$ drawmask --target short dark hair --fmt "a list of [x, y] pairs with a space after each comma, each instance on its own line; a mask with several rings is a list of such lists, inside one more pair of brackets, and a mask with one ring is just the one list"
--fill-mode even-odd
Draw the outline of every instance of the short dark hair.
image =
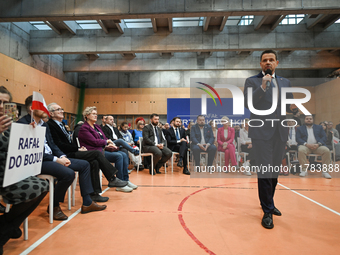
[[313, 115], [306, 115], [305, 118], [308, 117], [312, 117], [313, 119]]
[[0, 86], [0, 93], [4, 94], [8, 94], [9, 96], [9, 102], [12, 102], [12, 96], [10, 92], [8, 91], [6, 87], [2, 86]]
[[267, 50], [266, 50], [261, 53], [261, 59], [262, 61], [262, 56], [265, 54], [274, 54], [277, 61], [278, 59], [278, 55], [276, 51], [271, 49]]
[[121, 123], [120, 127], [123, 128], [125, 126], [123, 125], [128, 125], [128, 123], [124, 121], [124, 122]]
[[159, 117], [159, 115], [155, 113], [153, 113], [150, 115], [150, 119], [152, 119], [154, 117]]
[[27, 110], [28, 114], [29, 112], [29, 107], [32, 106], [33, 96], [34, 95], [31, 95], [27, 97], [25, 101], [25, 106]]
[[198, 118], [202, 117], [205, 118], [205, 116], [203, 115], [198, 115], [197, 118], [198, 121]]
[[177, 119], [181, 119], [180, 120], [182, 119], [179, 117], [175, 117], [171, 120], [174, 121]]

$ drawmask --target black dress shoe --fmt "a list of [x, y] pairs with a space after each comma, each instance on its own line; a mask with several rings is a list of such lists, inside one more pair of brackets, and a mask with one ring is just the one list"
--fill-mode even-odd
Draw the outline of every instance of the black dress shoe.
[[183, 170], [183, 174], [190, 175], [190, 170], [189, 172], [188, 168], [185, 167]]
[[179, 167], [183, 167], [183, 160], [181, 157], [177, 165]]
[[15, 239], [17, 239], [21, 237], [22, 236], [22, 232], [20, 228], [13, 228], [10, 235], [10, 238]]
[[262, 222], [261, 223], [264, 228], [271, 229], [274, 227], [272, 216], [272, 214], [270, 213], [264, 213], [264, 215], [262, 219]]
[[109, 199], [109, 197], [103, 197], [99, 194], [93, 194], [95, 195], [90, 195], [90, 196], [92, 200], [92, 201], [99, 202], [107, 202]]
[[277, 216], [281, 216], [283, 214], [275, 207], [274, 206], [273, 213], [273, 214]]

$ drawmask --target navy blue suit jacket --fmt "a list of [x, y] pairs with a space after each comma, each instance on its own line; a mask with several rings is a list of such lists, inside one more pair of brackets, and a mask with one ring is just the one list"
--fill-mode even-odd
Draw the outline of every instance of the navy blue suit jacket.
[[[261, 119], [265, 124], [261, 127], [249, 127], [249, 137], [253, 139], [259, 139], [268, 140], [272, 138], [278, 125], [279, 125], [280, 138], [284, 142], [288, 140], [288, 128], [282, 126], [281, 123], [282, 120], [286, 119], [286, 115], [281, 115], [281, 87], [291, 87], [290, 82], [288, 79], [281, 77], [276, 75], [276, 79], [279, 89], [279, 93], [278, 104], [276, 110], [272, 114], [263, 116], [258, 115], [251, 113], [250, 119]], [[254, 108], [258, 110], [267, 110], [271, 108], [272, 104], [272, 90], [271, 88], [265, 92], [261, 87], [263, 75], [261, 71], [258, 75], [247, 78], [244, 89], [245, 107], [249, 109], [248, 104], [248, 87], [253, 89], [252, 95], [253, 103]], [[253, 125], [260, 126], [262, 122], [258, 121], [254, 121], [250, 123]], [[266, 119], [278, 119], [281, 121], [274, 121], [274, 127], [272, 127], [272, 121], [266, 121]], [[292, 93], [287, 93], [287, 98], [293, 98]], [[287, 105], [286, 112], [292, 112], [290, 109], [290, 105]], [[287, 125], [287, 121], [283, 124]]]
[[[318, 144], [319, 142], [323, 145], [326, 145], [327, 138], [326, 133], [323, 129], [321, 125], [317, 125], [313, 124], [313, 131], [315, 138], [317, 141]], [[302, 145], [307, 142], [308, 136], [306, 124], [297, 128], [296, 139], [298, 145]]]
[[[177, 139], [174, 128], [172, 127], [170, 127], [168, 131], [167, 129], [167, 134], [166, 138], [168, 142], [168, 148], [171, 150], [173, 150], [177, 144]], [[182, 138], [186, 139], [185, 130], [183, 128], [179, 128], [179, 135], [181, 140]]]
[[[196, 125], [192, 126], [191, 128], [191, 132], [190, 136], [191, 138], [192, 144], [197, 145], [201, 140], [201, 133], [200, 128], [197, 123]], [[208, 143], [211, 145], [213, 145], [215, 140], [211, 126], [205, 124], [203, 128], [204, 128], [204, 137], [206, 144]]]
[[[48, 154], [44, 152], [43, 157], [43, 161], [53, 161], [54, 156], [58, 157], [58, 158], [63, 155], [67, 155], [61, 151], [54, 142], [50, 131], [49, 127], [45, 122], [42, 126], [46, 127], [46, 132], [45, 137], [48, 144], [51, 149], [53, 154]], [[31, 122], [31, 115], [28, 114], [19, 119], [17, 123], [26, 124], [30, 124]]]

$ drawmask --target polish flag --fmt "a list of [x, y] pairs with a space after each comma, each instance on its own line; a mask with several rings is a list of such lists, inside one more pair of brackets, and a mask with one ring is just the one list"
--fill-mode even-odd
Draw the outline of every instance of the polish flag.
[[334, 144], [338, 144], [340, 141], [337, 137], [334, 136], [333, 139]]
[[32, 110], [41, 110], [48, 114], [49, 118], [50, 116], [48, 109], [47, 111], [47, 106], [43, 97], [40, 93], [33, 91], [33, 97], [32, 106]]

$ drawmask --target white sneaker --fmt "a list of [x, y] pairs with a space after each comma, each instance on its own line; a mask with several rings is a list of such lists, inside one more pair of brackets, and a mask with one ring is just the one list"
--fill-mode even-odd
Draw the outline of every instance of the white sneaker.
[[131, 192], [134, 190], [132, 188], [127, 185], [123, 187], [118, 187], [117, 186], [116, 191], [127, 192]]
[[138, 187], [138, 186], [134, 184], [129, 181], [128, 182], [127, 186], [133, 189], [137, 189]]
[[330, 174], [326, 172], [322, 173], [322, 176], [327, 179], [331, 179], [332, 178]]
[[304, 177], [307, 176], [307, 171], [302, 171], [299, 175], [300, 177]]

